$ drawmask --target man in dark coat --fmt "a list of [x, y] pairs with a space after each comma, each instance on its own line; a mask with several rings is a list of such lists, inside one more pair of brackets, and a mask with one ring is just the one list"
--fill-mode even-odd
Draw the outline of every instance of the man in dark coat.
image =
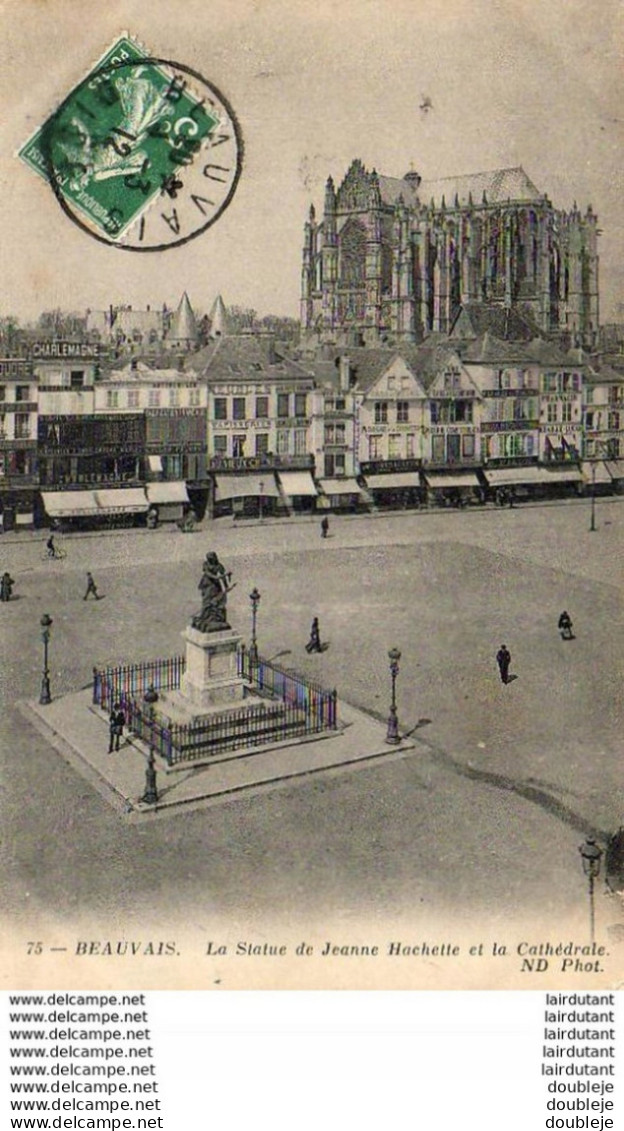
[[11, 600], [13, 584], [15, 584], [14, 580], [9, 573], [5, 571], [0, 581], [0, 600], [7, 602]]
[[324, 516], [321, 523], [322, 538], [327, 538], [329, 529], [329, 520], [327, 516]]
[[119, 751], [120, 747], [120, 741], [123, 735], [123, 730], [125, 723], [125, 715], [119, 703], [115, 703], [109, 717], [109, 748], [108, 752]]
[[306, 652], [321, 652], [322, 648], [320, 640], [320, 636], [319, 621], [317, 617], [315, 617], [312, 622], [310, 633], [310, 638], [306, 646]]
[[87, 600], [88, 596], [92, 594], [96, 600], [100, 600], [97, 590], [93, 577], [91, 572], [87, 572], [87, 588], [83, 600]]
[[561, 633], [562, 639], [573, 639], [572, 628], [572, 622], [568, 612], [564, 610], [560, 616], [558, 622], [558, 627]]
[[511, 660], [511, 655], [506, 645], [503, 644], [497, 652], [496, 659], [499, 670], [501, 680], [503, 684], [507, 684], [509, 681], [509, 671]]

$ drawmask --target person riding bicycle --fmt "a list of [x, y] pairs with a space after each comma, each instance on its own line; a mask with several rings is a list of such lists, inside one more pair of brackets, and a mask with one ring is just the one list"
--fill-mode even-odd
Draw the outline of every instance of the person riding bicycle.
[[46, 544], [47, 549], [48, 557], [52, 558], [56, 556], [56, 551], [54, 541], [54, 535], [50, 534]]

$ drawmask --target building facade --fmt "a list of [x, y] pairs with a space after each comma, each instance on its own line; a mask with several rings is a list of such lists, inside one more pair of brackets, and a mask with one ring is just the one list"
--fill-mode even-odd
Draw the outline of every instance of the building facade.
[[18, 358], [0, 358], [0, 521], [5, 531], [32, 523], [37, 493], [37, 436], [38, 394], [37, 384], [30, 359]]
[[314, 378], [304, 366], [278, 352], [270, 335], [243, 334], [220, 338], [192, 359], [207, 387], [208, 403], [207, 457], [211, 483], [211, 507], [213, 514], [227, 510], [242, 514], [311, 509], [318, 494], [311, 473], [313, 466], [310, 431]]
[[419, 341], [430, 332], [448, 333], [462, 304], [489, 302], [525, 309], [544, 335], [566, 333], [574, 344], [593, 342], [599, 326], [597, 219], [589, 205], [585, 212], [557, 210], [520, 167], [428, 181], [412, 170], [402, 178], [385, 177], [355, 160], [337, 190], [331, 177], [327, 181], [322, 219], [318, 220], [313, 206], [304, 230], [301, 300], [302, 330], [326, 340], [357, 333], [368, 346], [383, 341]]

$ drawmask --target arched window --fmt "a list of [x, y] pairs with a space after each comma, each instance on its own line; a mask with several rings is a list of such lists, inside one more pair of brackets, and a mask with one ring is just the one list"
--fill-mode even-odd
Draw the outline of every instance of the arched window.
[[339, 280], [341, 286], [352, 287], [363, 287], [365, 283], [366, 257], [366, 231], [364, 226], [359, 220], [350, 220], [341, 231], [339, 237]]

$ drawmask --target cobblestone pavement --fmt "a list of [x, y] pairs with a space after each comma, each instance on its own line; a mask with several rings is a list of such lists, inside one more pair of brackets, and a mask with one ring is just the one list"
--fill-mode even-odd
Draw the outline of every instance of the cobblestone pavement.
[[[223, 916], [234, 925], [262, 919], [352, 922], [362, 917], [497, 924], [538, 916], [547, 927], [585, 912], [585, 890], [577, 846], [588, 832], [604, 837], [622, 822], [622, 581], [624, 500], [598, 500], [598, 531], [589, 533], [589, 503], [495, 511], [332, 518], [329, 538], [322, 543], [318, 521], [238, 524], [223, 519], [188, 536], [168, 529], [59, 538], [68, 555], [63, 562], [45, 562], [42, 534], [0, 541], [0, 565], [16, 577], [16, 601], [0, 606], [1, 746], [3, 793], [2, 864], [8, 910], [15, 921], [88, 916], [91, 922], [207, 923]], [[231, 623], [246, 635], [250, 627], [248, 592], [260, 588], [259, 637], [261, 652], [338, 689], [341, 697], [383, 718], [389, 699], [388, 647], [402, 649], [398, 696], [400, 724], [417, 739], [413, 755], [352, 769], [149, 825], [128, 827], [12, 708], [16, 700], [36, 696], [41, 667], [40, 615], [52, 614], [51, 675], [53, 694], [88, 685], [92, 664], [181, 652], [180, 632], [197, 605], [198, 567], [207, 549], [216, 549], [238, 583], [230, 598]], [[309, 658], [304, 648], [312, 616], [317, 614], [328, 651]], [[513, 682], [501, 686], [493, 657], [503, 641], [511, 649]], [[576, 640], [562, 643], [555, 624], [563, 607], [572, 615]], [[83, 602], [86, 569], [91, 569], [104, 600]]]

